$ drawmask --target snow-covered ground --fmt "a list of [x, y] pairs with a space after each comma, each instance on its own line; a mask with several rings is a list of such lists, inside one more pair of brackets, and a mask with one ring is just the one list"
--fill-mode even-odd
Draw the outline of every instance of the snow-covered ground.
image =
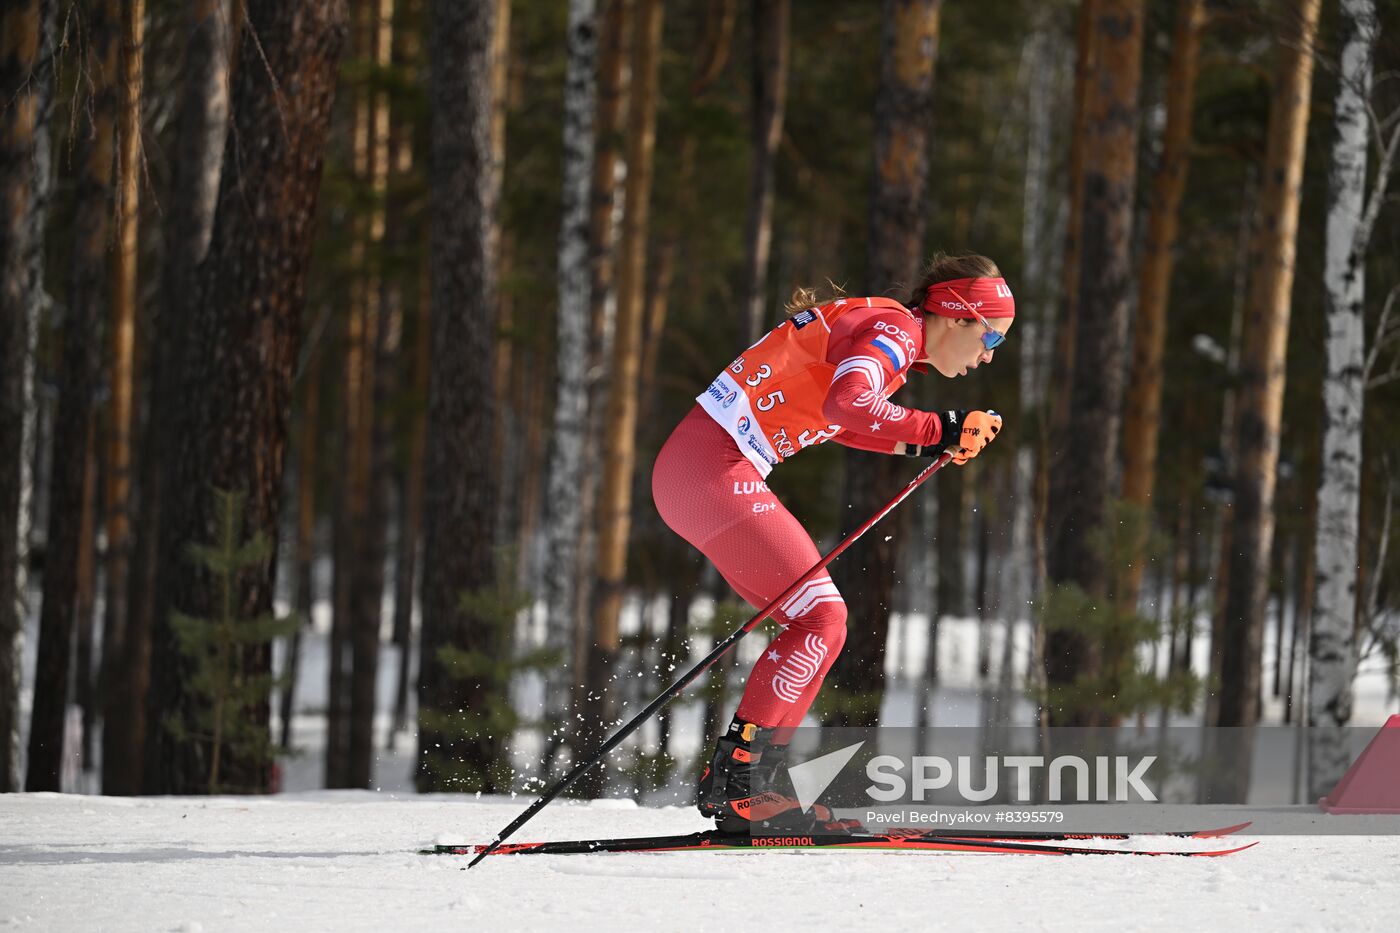
[[[416, 855], [416, 847], [436, 841], [485, 840], [518, 812], [525, 801], [343, 792], [264, 797], [124, 799], [36, 794], [0, 796], [0, 929], [145, 931], [348, 930], [826, 930], [1395, 930], [1400, 911], [1400, 836], [1267, 836], [1248, 851], [1221, 859], [1061, 858], [882, 852], [724, 852], [491, 858], [467, 873], [462, 859]], [[689, 831], [703, 824], [689, 808], [640, 809], [627, 802], [558, 802], [541, 813], [521, 836], [536, 839]]]
[[[1395, 930], [1400, 908], [1400, 836], [1263, 835], [1259, 846], [1225, 859], [1052, 858], [877, 852], [732, 852], [495, 858], [466, 873], [461, 859], [418, 856], [417, 847], [437, 841], [486, 841], [529, 800], [411, 794], [416, 737], [407, 734], [375, 760], [374, 792], [322, 792], [327, 614], [319, 605], [314, 632], [307, 640], [293, 731], [300, 755], [281, 761], [285, 793], [271, 797], [125, 799], [51, 794], [0, 795], [0, 930], [388, 930], [429, 928], [615, 930], [1011, 929]], [[880, 719], [887, 725], [973, 726], [981, 722], [989, 696], [977, 674], [979, 619], [945, 619], [939, 628], [940, 681], [931, 691], [918, 682], [928, 651], [928, 620], [912, 613], [895, 618], [887, 661], [891, 680]], [[684, 797], [685, 763], [673, 787], [649, 794], [645, 809], [629, 801], [555, 802], [520, 833], [519, 839], [554, 839], [692, 831], [705, 825], [689, 806], [662, 806]], [[1397, 704], [1382, 673], [1370, 665], [1357, 680], [1356, 725], [1378, 725]], [[693, 693], [677, 704], [672, 751], [687, 760], [700, 750], [700, 703]], [[380, 709], [389, 709], [396, 652], [386, 645], [381, 659]], [[538, 678], [523, 677], [512, 689], [522, 710], [539, 705]], [[74, 754], [64, 788], [92, 793], [97, 777], [80, 769]], [[538, 735], [516, 736], [516, 761], [529, 773]], [[33, 675], [33, 627], [31, 618], [21, 706], [27, 710]], [[1026, 628], [1020, 626], [1015, 653], [1018, 684], [1027, 657]], [[987, 629], [993, 662], [1001, 657], [1002, 624]], [[741, 669], [763, 648], [759, 638], [741, 644]], [[631, 632], [645, 615], [634, 602], [623, 627]], [[381, 711], [376, 747], [385, 748], [388, 715]], [[1266, 716], [1277, 722], [1279, 703], [1266, 696]], [[1030, 707], [1021, 699], [1013, 719], [1026, 722]], [[1238, 821], [1203, 815], [1200, 826]], [[1204, 668], [1203, 644], [1197, 641], [1197, 668]]]

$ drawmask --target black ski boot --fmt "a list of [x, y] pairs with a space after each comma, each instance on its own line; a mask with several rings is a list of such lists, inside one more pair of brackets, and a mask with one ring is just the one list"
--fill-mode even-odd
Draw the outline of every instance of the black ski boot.
[[772, 730], [762, 729], [754, 724], [735, 719], [725, 734], [718, 739], [712, 759], [702, 775], [698, 787], [697, 806], [703, 816], [720, 819], [728, 809], [727, 805], [732, 793], [739, 792], [746, 798], [752, 782], [755, 759], [761, 757]]
[[718, 740], [712, 762], [701, 777], [697, 805], [703, 815], [716, 819], [720, 831], [732, 833], [766, 832], [842, 833], [859, 828], [859, 822], [836, 820], [827, 806], [817, 804], [805, 811], [790, 790], [786, 776], [786, 747], [769, 745], [774, 731], [735, 719], [725, 735]]

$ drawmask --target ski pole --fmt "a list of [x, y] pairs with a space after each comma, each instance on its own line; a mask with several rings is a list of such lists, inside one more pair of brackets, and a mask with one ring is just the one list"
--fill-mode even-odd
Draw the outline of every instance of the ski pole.
[[494, 851], [508, 838], [591, 767], [600, 761], [642, 723], [679, 693], [807, 582], [895, 508], [929, 477], [952, 460], [952, 452], [945, 452], [921, 472], [887, 504], [834, 548], [749, 620], [716, 645], [706, 656], [653, 700], [630, 721], [615, 732], [591, 757], [577, 765], [499, 833], [466, 867], [471, 868]]

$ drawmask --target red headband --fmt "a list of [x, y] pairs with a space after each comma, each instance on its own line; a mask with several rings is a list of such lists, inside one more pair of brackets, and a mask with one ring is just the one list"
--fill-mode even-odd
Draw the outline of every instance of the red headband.
[[928, 288], [926, 296], [921, 306], [924, 311], [946, 317], [961, 318], [973, 318], [973, 311], [985, 318], [1010, 318], [1015, 316], [1015, 304], [1010, 288], [1002, 277], [975, 277], [950, 280], [934, 284]]

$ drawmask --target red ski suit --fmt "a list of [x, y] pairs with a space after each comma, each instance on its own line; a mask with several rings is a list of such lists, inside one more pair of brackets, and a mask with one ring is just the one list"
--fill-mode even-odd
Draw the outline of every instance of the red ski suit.
[[[806, 530], [776, 498], [763, 481], [773, 466], [802, 449], [828, 440], [863, 449], [894, 454], [902, 443], [930, 446], [940, 444], [943, 424], [937, 414], [902, 407], [888, 400], [924, 353], [923, 316], [885, 298], [854, 298], [800, 312], [766, 335], [718, 376], [666, 442], [656, 459], [652, 479], [654, 501], [664, 521], [712, 561], [729, 584], [756, 609], [767, 605], [821, 558]], [[773, 616], [784, 627], [753, 668], [736, 716], [764, 727], [792, 728], [799, 725], [845, 641], [846, 607], [830, 576], [823, 572], [803, 585]]]

